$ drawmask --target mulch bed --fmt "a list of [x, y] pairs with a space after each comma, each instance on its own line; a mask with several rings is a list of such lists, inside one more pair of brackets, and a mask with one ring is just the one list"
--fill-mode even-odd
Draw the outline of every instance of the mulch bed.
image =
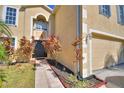
[[[72, 88], [73, 84], [72, 82], [69, 82], [68, 78], [70, 74], [74, 75], [75, 74], [66, 67], [58, 62], [57, 61], [48, 59], [49, 60], [47, 60], [49, 64], [52, 69], [56, 74], [61, 82], [65, 88]], [[101, 86], [106, 84], [107, 82], [104, 81], [100, 79], [94, 75], [91, 76], [86, 78], [83, 80], [87, 80], [91, 83], [88, 85], [91, 85], [86, 88], [96, 88], [101, 87]]]

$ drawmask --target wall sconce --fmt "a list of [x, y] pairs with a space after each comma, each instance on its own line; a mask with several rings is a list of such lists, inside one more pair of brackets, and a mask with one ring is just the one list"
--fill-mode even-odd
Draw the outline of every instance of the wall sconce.
[[86, 36], [86, 45], [88, 42], [88, 40], [92, 39], [92, 33], [88, 33]]

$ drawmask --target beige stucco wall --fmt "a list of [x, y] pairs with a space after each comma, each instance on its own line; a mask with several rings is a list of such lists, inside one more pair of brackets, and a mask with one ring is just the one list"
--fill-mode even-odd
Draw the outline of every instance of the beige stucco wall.
[[99, 13], [99, 6], [98, 5], [94, 6], [96, 5], [90, 5], [92, 6], [87, 6], [87, 10], [88, 24], [89, 28], [95, 29], [109, 33], [121, 36], [124, 36], [124, 25], [121, 25], [117, 23], [117, 13], [116, 6], [115, 5], [111, 5], [111, 16], [108, 18], [100, 14]]
[[2, 19], [2, 14], [3, 6], [1, 4], [0, 9], [0, 19]]
[[[121, 47], [123, 47], [123, 41], [121, 39], [119, 40], [116, 38], [111, 37], [111, 38], [104, 35], [96, 34], [98, 35], [92, 34], [92, 60], [91, 58], [92, 62], [92, 70], [95, 70], [100, 69], [104, 67], [105, 67], [106, 61], [106, 57], [107, 55], [113, 58], [114, 61], [113, 62], [117, 63], [118, 61], [118, 57]], [[85, 7], [87, 11], [87, 19], [83, 20], [83, 23], [85, 20], [85, 22], [88, 26], [87, 28], [89, 33], [90, 29], [94, 29], [94, 30], [107, 33], [117, 36], [122, 36], [123, 38], [124, 34], [124, 26], [119, 24], [118, 25], [117, 18], [117, 13], [116, 6], [111, 6], [111, 16], [108, 18], [103, 15], [99, 14], [99, 6], [97, 5], [92, 5], [88, 6], [85, 6]], [[90, 44], [88, 42], [88, 52], [87, 50], [88, 57], [87, 68], [89, 69], [90, 60], [90, 56], [89, 52], [90, 48]], [[112, 62], [110, 61], [106, 63], [108, 63], [108, 64]], [[121, 56], [121, 60], [124, 60], [122, 57]]]
[[51, 35], [55, 33], [55, 14], [51, 14], [49, 18], [49, 30], [48, 35]]
[[76, 36], [76, 6], [60, 6], [58, 10], [55, 15], [55, 35], [59, 37], [61, 46], [62, 46], [62, 50], [56, 58], [57, 60], [58, 61], [63, 64], [70, 69], [75, 72], [74, 69], [75, 71], [74, 61], [76, 61], [74, 47], [72, 46], [72, 42], [75, 40]]

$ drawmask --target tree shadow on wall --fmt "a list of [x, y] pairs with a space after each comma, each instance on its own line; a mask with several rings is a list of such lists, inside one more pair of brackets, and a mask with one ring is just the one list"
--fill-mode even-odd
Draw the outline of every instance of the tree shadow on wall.
[[104, 59], [105, 65], [104, 66], [105, 68], [109, 68], [119, 64], [123, 64], [122, 63], [124, 64], [124, 43], [122, 43], [119, 49], [117, 54], [117, 58], [118, 60], [116, 62], [113, 55], [108, 53], [105, 57], [105, 61]]
[[105, 68], [109, 68], [115, 65], [116, 63], [115, 59], [114, 58], [111, 54], [107, 54], [105, 57], [105, 62], [104, 66]]

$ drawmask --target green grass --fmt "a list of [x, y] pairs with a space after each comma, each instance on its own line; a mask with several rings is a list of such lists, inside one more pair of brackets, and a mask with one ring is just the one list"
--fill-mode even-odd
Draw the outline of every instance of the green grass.
[[0, 67], [0, 71], [3, 75], [2, 79], [3, 78], [2, 88], [34, 88], [35, 86], [35, 73], [33, 69], [34, 69], [34, 66], [32, 64], [26, 63], [21, 63], [20, 65], [22, 66], [15, 65], [9, 66], [9, 68], [6, 66], [7, 67], [3, 66], [5, 67]]

